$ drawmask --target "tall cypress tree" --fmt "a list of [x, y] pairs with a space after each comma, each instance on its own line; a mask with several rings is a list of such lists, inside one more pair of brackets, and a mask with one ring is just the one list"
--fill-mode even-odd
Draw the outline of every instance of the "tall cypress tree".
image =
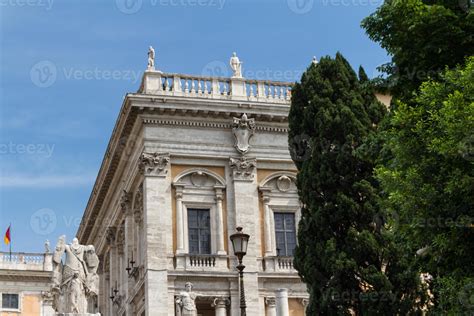
[[370, 140], [376, 132], [378, 123], [384, 117], [385, 107], [377, 101], [369, 86], [364, 71], [360, 71], [361, 81], [339, 52], [334, 60], [329, 57], [322, 58], [319, 64], [312, 64], [303, 75], [300, 83], [295, 84], [292, 95], [292, 103], [289, 116], [289, 141], [292, 157], [298, 169], [297, 185], [303, 206], [298, 233], [298, 244], [295, 255], [295, 266], [309, 289], [310, 299], [307, 315], [366, 315], [380, 314], [389, 315], [410, 313], [417, 309], [416, 305], [422, 305], [424, 299], [420, 300], [417, 273], [406, 268], [401, 260], [397, 260], [399, 254], [392, 241], [391, 231], [385, 228], [386, 216], [381, 209], [378, 185], [373, 175], [374, 153]]

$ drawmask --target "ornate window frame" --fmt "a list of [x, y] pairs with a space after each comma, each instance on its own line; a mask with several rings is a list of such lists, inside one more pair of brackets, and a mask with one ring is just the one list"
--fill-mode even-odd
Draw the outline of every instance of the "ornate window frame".
[[275, 232], [274, 213], [276, 212], [295, 213], [296, 234], [298, 231], [298, 223], [301, 217], [301, 205], [297, 191], [296, 184], [296, 174], [282, 171], [284, 172], [276, 172], [271, 174], [263, 180], [259, 186], [263, 207], [264, 217], [263, 225], [265, 246], [264, 253], [264, 258], [271, 258], [277, 256], [276, 249]]
[[[209, 209], [210, 213], [211, 249], [209, 256], [226, 256], [227, 252], [224, 245], [224, 230], [225, 224], [223, 216], [223, 201], [224, 191], [226, 187], [224, 179], [219, 175], [211, 171], [204, 168], [191, 168], [185, 170], [175, 177], [172, 183], [175, 190], [176, 230], [176, 254], [177, 260], [176, 264], [177, 268], [184, 268], [185, 262], [181, 257], [190, 256], [189, 252], [188, 227], [188, 220], [187, 216], [189, 208]], [[187, 264], [191, 264], [187, 259]]]

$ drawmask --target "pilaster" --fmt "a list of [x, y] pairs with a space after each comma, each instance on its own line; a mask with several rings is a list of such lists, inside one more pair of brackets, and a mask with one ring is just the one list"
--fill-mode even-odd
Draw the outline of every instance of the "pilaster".
[[167, 271], [170, 259], [173, 255], [173, 249], [172, 222], [172, 218], [170, 166], [170, 158], [169, 154], [161, 153], [150, 153], [144, 152], [140, 158], [140, 168], [144, 175], [143, 192], [144, 205], [145, 255], [145, 297], [146, 311], [147, 315], [168, 315], [168, 300]]
[[260, 312], [258, 290], [258, 270], [257, 257], [260, 256], [260, 234], [258, 218], [258, 194], [256, 176], [257, 163], [255, 158], [250, 158], [244, 156], [230, 159], [230, 166], [232, 173], [234, 192], [234, 207], [236, 219], [236, 226], [242, 226], [244, 232], [250, 235], [249, 243], [247, 253], [243, 259], [243, 263], [246, 267], [244, 271], [244, 283], [248, 315], [258, 315]]

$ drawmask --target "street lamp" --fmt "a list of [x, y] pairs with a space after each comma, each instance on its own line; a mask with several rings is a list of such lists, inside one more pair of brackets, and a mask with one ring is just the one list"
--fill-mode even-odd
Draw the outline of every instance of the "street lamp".
[[245, 267], [242, 263], [242, 258], [246, 255], [249, 237], [249, 235], [242, 232], [242, 227], [236, 227], [237, 232], [231, 235], [230, 238], [233, 246], [234, 254], [238, 259], [239, 263], [236, 268], [238, 269], [239, 273], [240, 295], [240, 302], [241, 316], [246, 316], [246, 305], [244, 288], [243, 277], [243, 271]]

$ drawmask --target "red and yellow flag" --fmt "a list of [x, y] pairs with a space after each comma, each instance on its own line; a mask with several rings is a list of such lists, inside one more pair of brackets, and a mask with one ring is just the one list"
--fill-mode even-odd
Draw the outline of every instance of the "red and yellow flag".
[[11, 241], [10, 231], [11, 229], [11, 225], [10, 225], [7, 230], [4, 237], [4, 241], [6, 245], [9, 245]]

